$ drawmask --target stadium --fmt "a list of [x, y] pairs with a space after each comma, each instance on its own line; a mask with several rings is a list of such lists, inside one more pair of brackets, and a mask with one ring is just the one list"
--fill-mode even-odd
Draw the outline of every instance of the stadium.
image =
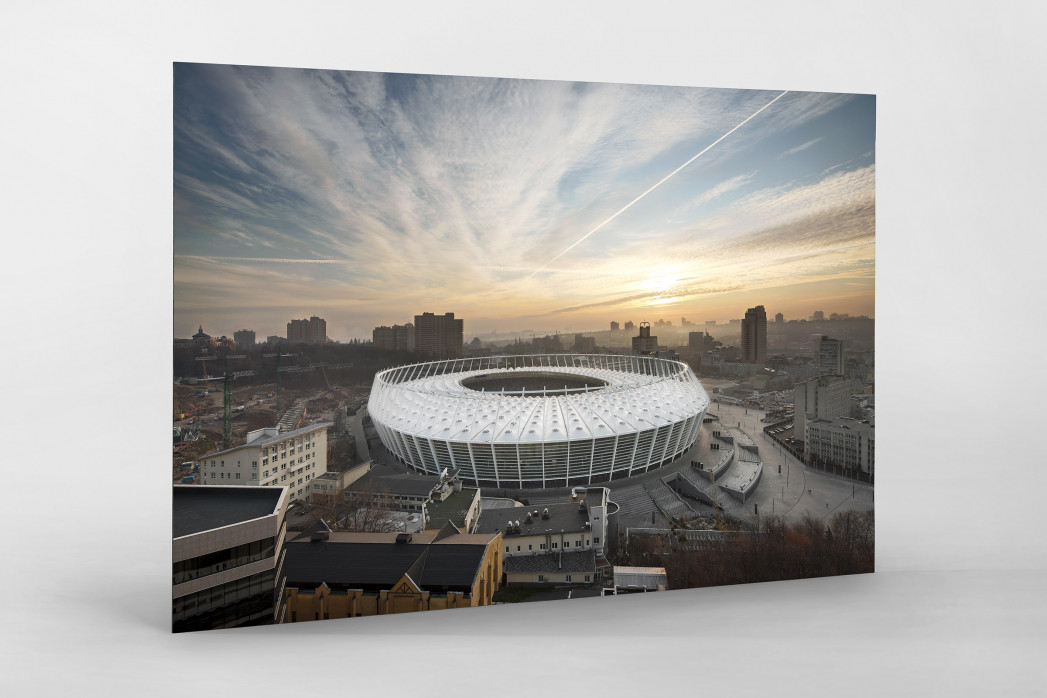
[[388, 369], [376, 374], [367, 408], [383, 446], [405, 465], [423, 473], [438, 474], [445, 469], [458, 472], [458, 478], [479, 486], [514, 489], [564, 487], [604, 482], [641, 474], [673, 461], [693, 445], [710, 401], [690, 367], [680, 362], [648, 356], [562, 354], [546, 355], [482, 357], [420, 363]]

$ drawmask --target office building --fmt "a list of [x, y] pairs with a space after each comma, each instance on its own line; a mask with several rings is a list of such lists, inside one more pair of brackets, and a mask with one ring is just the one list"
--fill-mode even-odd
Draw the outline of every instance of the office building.
[[176, 484], [173, 489], [173, 572], [172, 605], [174, 632], [253, 626], [282, 622], [282, 575], [280, 554], [286, 534], [285, 518], [288, 496], [287, 487], [202, 487]]
[[626, 321], [623, 327], [624, 331], [628, 332], [634, 329], [635, 325], [632, 321]]
[[620, 327], [619, 323], [615, 321], [611, 321], [610, 324], [610, 330], [613, 331], [617, 331], [621, 328]]
[[456, 359], [463, 357], [463, 348], [464, 324], [462, 319], [455, 319], [453, 311], [439, 316], [427, 311], [421, 315], [416, 315], [414, 325], [416, 351], [436, 360]]
[[776, 313], [775, 318], [775, 324], [779, 325], [784, 323], [784, 318], [783, 314], [779, 312], [780, 313]]
[[749, 363], [763, 363], [767, 357], [767, 320], [764, 306], [759, 305], [747, 310], [741, 322], [741, 339], [742, 361]]
[[319, 344], [325, 344], [327, 341], [326, 324], [325, 320], [316, 316], [312, 316], [307, 320], [303, 319], [297, 320], [293, 320], [287, 323], [287, 342], [292, 343]]

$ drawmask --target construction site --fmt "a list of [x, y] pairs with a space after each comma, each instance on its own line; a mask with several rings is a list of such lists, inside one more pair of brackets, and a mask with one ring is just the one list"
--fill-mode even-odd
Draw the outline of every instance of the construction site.
[[[191, 461], [206, 454], [243, 443], [248, 432], [277, 425], [283, 432], [317, 422], [329, 421], [338, 424], [346, 414], [353, 414], [366, 403], [371, 384], [354, 375], [352, 363], [331, 364], [294, 362], [295, 355], [281, 355], [272, 367], [240, 370], [231, 370], [237, 360], [249, 358], [242, 355], [193, 357], [199, 366], [197, 375], [177, 377], [173, 385], [173, 419], [172, 480], [177, 483], [194, 484], [196, 479]], [[332, 448], [340, 439], [353, 438], [347, 433], [332, 433]]]

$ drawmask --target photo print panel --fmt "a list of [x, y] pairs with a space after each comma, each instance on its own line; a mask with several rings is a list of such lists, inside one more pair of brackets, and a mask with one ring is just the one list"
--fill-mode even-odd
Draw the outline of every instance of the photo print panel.
[[173, 630], [177, 632], [663, 591], [874, 571], [875, 99], [874, 95], [570, 82], [178, 63], [174, 65]]

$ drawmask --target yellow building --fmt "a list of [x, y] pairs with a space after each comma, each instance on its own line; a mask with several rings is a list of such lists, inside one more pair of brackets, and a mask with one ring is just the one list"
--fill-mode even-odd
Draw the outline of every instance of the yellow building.
[[501, 534], [462, 534], [452, 523], [439, 530], [415, 534], [332, 532], [303, 536], [287, 544], [284, 570], [286, 577], [284, 622], [295, 622], [490, 605], [502, 577]]

